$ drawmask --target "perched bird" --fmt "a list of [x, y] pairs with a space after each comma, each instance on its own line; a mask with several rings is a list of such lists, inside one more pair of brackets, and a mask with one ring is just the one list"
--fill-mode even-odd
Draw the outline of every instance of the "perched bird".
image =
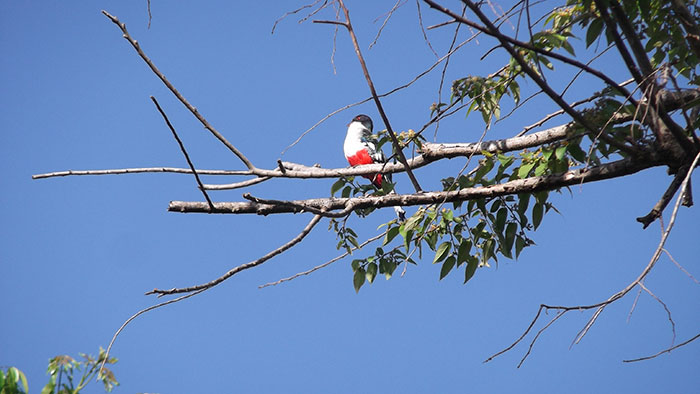
[[[382, 151], [377, 148], [377, 141], [372, 137], [373, 124], [371, 118], [363, 113], [354, 117], [348, 126], [347, 132], [343, 147], [345, 156], [351, 166], [381, 163], [387, 162]], [[377, 174], [362, 175], [371, 181], [377, 188], [381, 188], [383, 179], [391, 183], [391, 174]], [[395, 206], [394, 209], [400, 221], [405, 220], [405, 211], [399, 206]]]

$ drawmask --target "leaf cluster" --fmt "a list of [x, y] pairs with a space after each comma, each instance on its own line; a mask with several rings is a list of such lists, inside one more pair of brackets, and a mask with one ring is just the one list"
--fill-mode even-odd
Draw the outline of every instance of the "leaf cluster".
[[76, 394], [83, 390], [92, 380], [102, 381], [106, 392], [111, 392], [113, 388], [119, 384], [111, 370], [106, 367], [100, 372], [100, 368], [103, 363], [108, 364], [115, 364], [118, 360], [113, 357], [108, 357], [105, 351], [100, 347], [99, 352], [97, 357], [80, 352], [81, 361], [75, 359], [67, 355], [56, 356], [50, 360], [47, 373], [50, 377], [49, 381], [44, 387], [41, 392], [43, 394], [49, 394], [53, 393], [62, 394]]

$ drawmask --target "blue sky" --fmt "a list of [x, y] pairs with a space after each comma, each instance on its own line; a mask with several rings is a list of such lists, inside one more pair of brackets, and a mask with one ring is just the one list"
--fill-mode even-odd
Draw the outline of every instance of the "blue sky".
[[[377, 112], [371, 102], [332, 117], [282, 156], [282, 150], [327, 113], [368, 96], [368, 90], [346, 34], [339, 32], [332, 71], [333, 27], [286, 19], [270, 34], [275, 19], [304, 3], [263, 2], [241, 5], [230, 2], [152, 4], [153, 20], [149, 30], [146, 1], [88, 1], [54, 2], [0, 1], [0, 112], [0, 162], [3, 191], [0, 195], [0, 295], [4, 301], [0, 334], [0, 366], [16, 365], [28, 375], [32, 393], [43, 387], [48, 358], [58, 354], [96, 353], [129, 315], [158, 301], [144, 291], [203, 283], [286, 242], [303, 228], [310, 216], [222, 216], [167, 213], [169, 200], [202, 200], [190, 175], [152, 174], [31, 180], [31, 174], [62, 170], [186, 165], [177, 146], [148, 97], [154, 95], [171, 118], [197, 167], [241, 169], [241, 164], [200, 126], [147, 68], [100, 9], [118, 16], [164, 73], [219, 130], [260, 167], [273, 168], [277, 159], [334, 168], [347, 165], [341, 153], [346, 123], [357, 113], [368, 113], [381, 128]], [[335, 236], [323, 221], [301, 245], [192, 299], [145, 314], [126, 328], [113, 347], [120, 392], [573, 392], [688, 392], [699, 385], [697, 343], [644, 363], [623, 364], [620, 360], [652, 354], [669, 346], [672, 334], [667, 315], [659, 303], [643, 293], [630, 320], [626, 321], [637, 290], [605, 311], [580, 345], [568, 347], [591, 313], [571, 312], [545, 332], [521, 369], [514, 368], [528, 347], [526, 343], [485, 365], [482, 361], [520, 336], [540, 304], [586, 304], [601, 301], [631, 282], [648, 262], [660, 238], [658, 223], [645, 230], [633, 219], [648, 212], [671, 180], [661, 168], [616, 180], [574, 188], [552, 198], [561, 215], [550, 213], [519, 260], [480, 270], [466, 286], [458, 273], [438, 281], [439, 267], [427, 260], [388, 281], [381, 278], [355, 295], [349, 259], [313, 274], [269, 289], [257, 286], [298, 272], [336, 257]], [[368, 48], [393, 1], [377, 6], [364, 2], [348, 2], [356, 30], [378, 90], [384, 92], [411, 79], [435, 61], [417, 25], [415, 5], [410, 2], [397, 11], [373, 49]], [[698, 333], [700, 287], [663, 256], [645, 284], [669, 306], [676, 324], [676, 344]], [[437, 98], [438, 71], [383, 102], [396, 130], [418, 129], [429, 118], [429, 107]], [[682, 208], [667, 247], [677, 261], [699, 278], [698, 208]], [[316, 180], [279, 180], [252, 187], [250, 192], [265, 199], [327, 197], [333, 179]], [[491, 43], [482, 39], [454, 56], [446, 79], [493, 72], [505, 59], [499, 53], [478, 61]], [[544, 100], [533, 100], [529, 107], [491, 128], [490, 138], [507, 138], [554, 109]], [[477, 141], [484, 127], [480, 117], [458, 115], [441, 126], [438, 141]], [[465, 161], [457, 159], [415, 172], [426, 190], [438, 188], [440, 178], [456, 174]], [[378, 225], [392, 218], [392, 209], [350, 221], [363, 240], [376, 234]], [[445, 28], [428, 32], [438, 53], [446, 51], [453, 30]], [[620, 80], [627, 76], [610, 55], [594, 64]], [[241, 191], [211, 193], [215, 201], [241, 201]], [[572, 101], [592, 91], [585, 79], [566, 96]], [[426, 26], [447, 19], [423, 7]], [[397, 175], [399, 193], [410, 191], [408, 178]], [[550, 75], [557, 87], [566, 83], [565, 72]], [[86, 392], [102, 392], [95, 385]]]

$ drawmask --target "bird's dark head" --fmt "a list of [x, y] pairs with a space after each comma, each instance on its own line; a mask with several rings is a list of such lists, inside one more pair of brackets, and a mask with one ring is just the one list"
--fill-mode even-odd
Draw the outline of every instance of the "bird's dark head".
[[359, 122], [366, 128], [371, 132], [373, 129], [373, 124], [371, 119], [369, 116], [362, 114], [355, 116], [352, 121], [353, 122]]

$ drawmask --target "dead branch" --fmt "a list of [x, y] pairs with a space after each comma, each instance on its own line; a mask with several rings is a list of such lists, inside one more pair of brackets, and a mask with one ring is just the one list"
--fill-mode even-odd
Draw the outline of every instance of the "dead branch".
[[322, 215], [315, 215], [302, 231], [295, 237], [280, 247], [253, 261], [234, 267], [223, 275], [209, 282], [199, 285], [183, 288], [173, 288], [168, 290], [154, 289], [144, 294], [147, 295], [156, 294], [160, 297], [166, 295], [181, 293], [199, 292], [213, 287], [219, 284], [240, 272], [260, 265], [279, 254], [289, 249], [304, 239], [320, 220]]
[[642, 361], [652, 359], [662, 354], [666, 353], [670, 353], [671, 351], [686, 345], [695, 340], [700, 338], [700, 332], [698, 334], [684, 342], [661, 351], [653, 355], [634, 359], [623, 360], [623, 362], [628, 363]]
[[[31, 179], [39, 179], [70, 176], [88, 176], [111, 175], [146, 173], [162, 173], [193, 174], [191, 169], [168, 167], [144, 167], [142, 168], [130, 168], [118, 169], [96, 170], [71, 170], [52, 172], [33, 175]], [[201, 175], [250, 175], [250, 171], [230, 170], [220, 170], [198, 169], [197, 172]]]
[[[572, 346], [580, 342], [594, 324], [606, 306], [610, 305], [623, 297], [631, 291], [634, 287], [639, 286], [649, 273], [659, 258], [664, 249], [663, 248], [673, 226], [682, 200], [682, 194], [689, 184], [693, 169], [697, 166], [700, 159], [700, 152], [695, 157], [691, 165], [690, 170], [685, 177], [681, 186], [681, 196], [678, 197], [674, 206], [668, 225], [662, 234], [661, 239], [651, 259], [636, 279], [621, 290], [611, 296], [606, 300], [595, 304], [570, 306], [558, 306], [541, 304], [536, 315], [522, 335], [509, 346], [486, 359], [484, 363], [491, 361], [496, 357], [512, 349], [524, 339], [539, 319], [542, 311], [555, 310], [562, 314], [572, 311], [578, 311], [595, 309], [595, 311], [585, 326], [578, 333], [572, 342]], [[690, 342], [696, 338], [694, 338], [670, 349], [669, 351]], [[521, 365], [525, 358], [522, 359], [520, 365]], [[550, 322], [547, 327], [552, 323]]]
[[[324, 268], [337, 261], [351, 254], [350, 252], [346, 252], [324, 263], [314, 267], [310, 269], [279, 280], [261, 285], [257, 288], [263, 288], [277, 285], [284, 282], [290, 281], [299, 277], [307, 275], [320, 269]], [[368, 244], [386, 235], [387, 231], [386, 231], [368, 239], [357, 247], [352, 247], [350, 251], [356, 251], [362, 248]]]
[[160, 114], [161, 114], [179, 146], [188, 164], [194, 175], [197, 184], [199, 188], [203, 194], [210, 208], [213, 209], [213, 204], [205, 189], [193, 164], [185, 148], [183, 143], [179, 137], [176, 131], [165, 113], [154, 96], [150, 96]]
[[180, 92], [176, 89], [159, 69], [154, 64], [141, 48], [137, 41], [132, 38], [126, 28], [125, 23], [120, 22], [118, 18], [103, 10], [102, 13], [118, 26], [122, 32], [125, 39], [129, 42], [139, 55], [149, 67], [177, 98], [203, 125], [209, 131], [233, 153], [243, 162], [248, 169], [253, 169], [256, 167], [242, 153], [209, 123], [199, 112], [195, 107], [190, 104]]

